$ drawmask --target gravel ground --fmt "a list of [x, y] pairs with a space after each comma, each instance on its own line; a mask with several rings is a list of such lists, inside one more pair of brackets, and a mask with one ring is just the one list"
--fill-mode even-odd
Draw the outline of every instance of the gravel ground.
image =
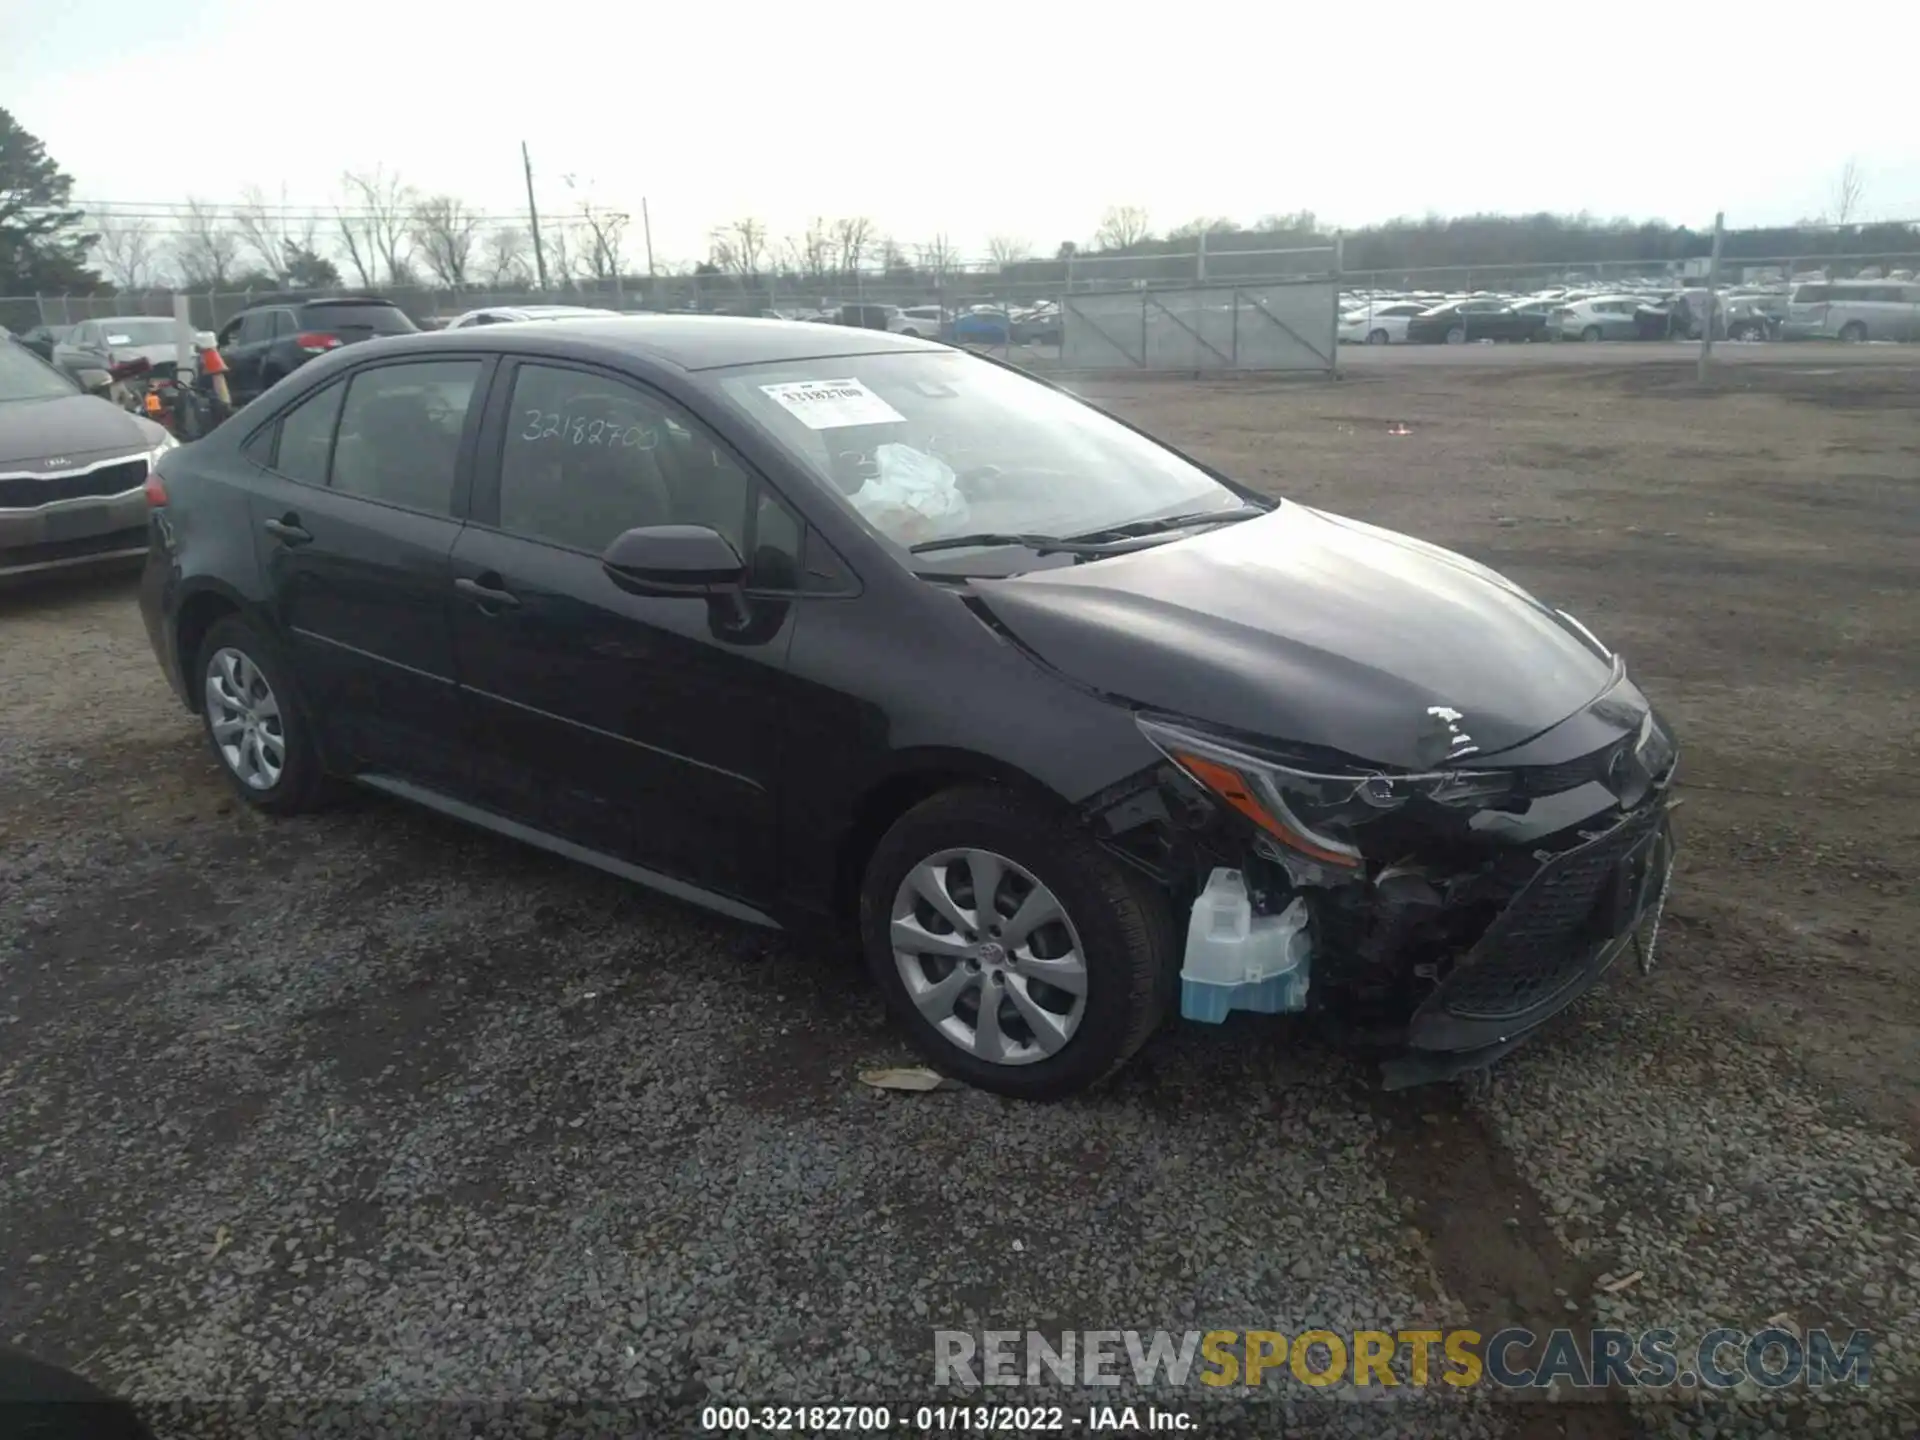
[[[1912, 1434], [1920, 1295], [1920, 1185], [1913, 1160], [1920, 1059], [1904, 928], [1914, 854], [1911, 700], [1916, 622], [1897, 556], [1913, 549], [1913, 376], [1797, 378], [1762, 396], [1696, 393], [1647, 371], [1501, 376], [1423, 366], [1328, 386], [1105, 386], [1108, 400], [1213, 460], [1323, 503], [1459, 545], [1570, 601], [1633, 658], [1689, 744], [1688, 852], [1659, 971], [1615, 976], [1556, 1030], [1481, 1081], [1388, 1097], [1293, 1020], [1172, 1028], [1101, 1094], [1043, 1109], [967, 1092], [885, 1095], [854, 1082], [862, 1066], [908, 1062], [853, 959], [714, 921], [596, 874], [369, 796], [301, 821], [263, 822], [229, 799], [191, 721], [164, 690], [124, 582], [67, 583], [0, 600], [0, 1336], [130, 1392], [183, 1434], [242, 1428], [240, 1400], [296, 1402], [278, 1417], [423, 1434], [444, 1422], [565, 1433], [567, 1411], [448, 1409], [526, 1400], [612, 1404], [581, 1424], [682, 1434], [700, 1402], [930, 1401], [933, 1328], [1278, 1328], [1534, 1324], [1758, 1328], [1770, 1316], [1878, 1333], [1873, 1386], [1813, 1407], [1800, 1392], [1698, 1410], [1662, 1396], [1523, 1406], [1484, 1397], [1344, 1405], [1294, 1387], [1267, 1401], [1153, 1394], [1203, 1417], [1205, 1433], [1512, 1436]], [[1788, 633], [1767, 594], [1785, 583], [1855, 646]], [[1832, 724], [1784, 780], [1774, 758], [1825, 704]], [[1657, 540], [1722, 515], [1697, 554]], [[1782, 791], [1825, 792], [1829, 819], [1811, 818]], [[1392, 448], [1382, 418], [1411, 419], [1415, 445]], [[1690, 489], [1666, 479], [1681, 448]]]

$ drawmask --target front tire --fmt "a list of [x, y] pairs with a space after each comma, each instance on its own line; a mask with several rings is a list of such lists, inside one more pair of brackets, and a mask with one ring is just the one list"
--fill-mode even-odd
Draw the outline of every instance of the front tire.
[[1384, 329], [1374, 329], [1367, 334], [1365, 343], [1369, 345], [1385, 345], [1390, 343], [1390, 334]]
[[1462, 345], [1466, 343], [1467, 335], [1465, 327], [1461, 326], [1454, 326], [1446, 332], [1445, 343], [1452, 345]]
[[1020, 1099], [1046, 1101], [1070, 1095], [1106, 1077], [1138, 1050], [1164, 1017], [1177, 979], [1171, 907], [1148, 880], [1118, 863], [1070, 821], [1001, 788], [968, 787], [940, 793], [908, 811], [882, 838], [868, 865], [861, 894], [860, 925], [865, 957], [894, 1017], [930, 1065], [975, 1087]]
[[1602, 332], [1598, 326], [1588, 326], [1581, 333], [1582, 341], [1588, 343], [1598, 343], [1602, 338]]
[[1864, 343], [1868, 337], [1868, 330], [1864, 323], [1856, 321], [1847, 323], [1840, 331], [1838, 338], [1844, 343]]
[[214, 622], [203, 640], [196, 663], [203, 725], [211, 747], [229, 783], [247, 804], [269, 814], [290, 814], [314, 807], [322, 793], [324, 778], [310, 726], [295, 694], [290, 672], [273, 643], [253, 625], [235, 614]]

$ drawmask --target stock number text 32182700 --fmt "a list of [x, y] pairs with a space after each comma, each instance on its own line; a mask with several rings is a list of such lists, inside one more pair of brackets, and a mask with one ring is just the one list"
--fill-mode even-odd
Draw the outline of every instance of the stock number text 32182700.
[[857, 1405], [708, 1406], [701, 1411], [702, 1430], [739, 1433], [798, 1432], [812, 1434], [837, 1432], [858, 1435], [892, 1433], [965, 1435], [1003, 1433], [1023, 1436], [1068, 1430], [1068, 1418], [1064, 1407], [1054, 1405], [1014, 1406], [922, 1405], [910, 1409]]
[[524, 426], [517, 433], [518, 440], [528, 443], [548, 441], [575, 446], [599, 446], [651, 450], [658, 442], [658, 432], [650, 426], [602, 417], [589, 417], [530, 409], [524, 412]]

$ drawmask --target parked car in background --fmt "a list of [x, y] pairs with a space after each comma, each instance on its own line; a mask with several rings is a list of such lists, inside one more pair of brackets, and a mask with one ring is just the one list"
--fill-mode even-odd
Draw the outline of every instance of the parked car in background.
[[1826, 338], [1849, 342], [1874, 340], [1920, 342], [1920, 283], [1893, 281], [1832, 281], [1799, 285], [1793, 293], [1781, 331], [1783, 338], [1798, 339]]
[[950, 337], [954, 344], [969, 345], [1007, 345], [1017, 341], [1016, 325], [1007, 311], [994, 308], [981, 307], [962, 312], [954, 317], [949, 327]]
[[1576, 301], [1553, 310], [1552, 323], [1562, 339], [1595, 342], [1606, 340], [1629, 340], [1640, 338], [1640, 328], [1636, 316], [1644, 302], [1637, 296], [1614, 295]]
[[299, 811], [349, 779], [752, 924], [855, 936], [891, 1013], [933, 1065], [981, 1087], [1028, 1100], [1066, 1096], [1115, 1071], [1173, 1013], [1215, 1022], [1235, 1010], [1361, 1013], [1401, 1085], [1490, 1064], [1585, 992], [1632, 945], [1651, 945], [1673, 858], [1667, 815], [1677, 744], [1618, 658], [1577, 621], [1462, 555], [1237, 484], [1049, 384], [951, 348], [880, 332], [714, 318], [647, 317], [418, 335], [328, 354], [211, 436], [165, 455], [155, 477], [141, 608], [158, 663], [241, 802], [268, 815]]
[[228, 367], [228, 382], [236, 404], [244, 404], [314, 358], [341, 347], [384, 336], [415, 333], [420, 329], [397, 304], [379, 297], [365, 296], [284, 301], [253, 306], [228, 321], [217, 333], [217, 346]]
[[0, 579], [134, 558], [145, 551], [146, 507], [143, 492], [151, 462], [176, 443], [163, 427], [84, 390], [72, 378], [12, 338], [0, 342]]
[[1484, 340], [1515, 342], [1528, 342], [1547, 338], [1547, 316], [1517, 310], [1510, 302], [1490, 298], [1461, 300], [1443, 304], [1411, 318], [1408, 323], [1406, 339], [1410, 343], [1436, 343], [1459, 344]]
[[72, 324], [54, 324], [42, 323], [29, 329], [15, 337], [28, 348], [45, 360], [53, 362], [55, 346], [62, 342], [73, 328]]
[[442, 328], [453, 329], [490, 324], [615, 316], [622, 312], [605, 308], [554, 304], [548, 305], [497, 306], [479, 308], [461, 314], [446, 323]]
[[910, 338], [935, 339], [939, 336], [944, 319], [942, 307], [936, 306], [902, 307], [897, 321], [890, 324], [889, 328]]
[[1347, 310], [1341, 315], [1337, 331], [1338, 342], [1380, 345], [1406, 342], [1409, 322], [1430, 307], [1418, 301], [1397, 301], [1365, 304]]
[[175, 321], [168, 317], [124, 316], [87, 320], [73, 325], [64, 338], [54, 344], [50, 358], [56, 365], [71, 372], [85, 368], [106, 369], [138, 359], [146, 359], [154, 370], [165, 374], [176, 368], [178, 355]]
[[834, 323], [852, 327], [897, 332], [902, 322], [902, 310], [896, 305], [863, 302], [842, 304], [832, 316]]

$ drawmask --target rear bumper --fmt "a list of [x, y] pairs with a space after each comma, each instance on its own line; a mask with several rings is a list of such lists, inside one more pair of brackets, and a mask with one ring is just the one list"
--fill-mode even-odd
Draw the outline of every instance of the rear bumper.
[[1643, 967], [1649, 967], [1670, 880], [1674, 851], [1667, 798], [1658, 797], [1606, 828], [1582, 833], [1581, 842], [1548, 858], [1411, 1018], [1404, 1054], [1382, 1067], [1389, 1088], [1477, 1069], [1500, 1058], [1583, 995], [1623, 954], [1638, 951]]
[[0, 509], [0, 578], [19, 576], [134, 559], [146, 553], [146, 503], [141, 488], [114, 495], [57, 501], [29, 509]]

